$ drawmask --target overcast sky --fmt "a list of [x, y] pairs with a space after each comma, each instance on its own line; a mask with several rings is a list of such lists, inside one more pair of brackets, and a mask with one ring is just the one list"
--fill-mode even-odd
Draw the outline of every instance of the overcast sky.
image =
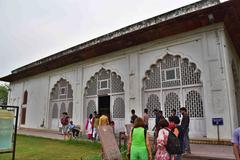
[[0, 77], [10, 74], [12, 70], [47, 56], [81, 43], [137, 22], [183, 6], [198, 1], [196, 0], [116, 0], [0, 0]]

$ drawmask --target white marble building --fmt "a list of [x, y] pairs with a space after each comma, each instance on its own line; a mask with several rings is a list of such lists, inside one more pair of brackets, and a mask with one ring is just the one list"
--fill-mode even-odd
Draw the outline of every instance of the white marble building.
[[[199, 2], [147, 20], [138, 23], [87, 42], [32, 63], [15, 70], [9, 75], [0, 79], [10, 82], [9, 105], [18, 105], [21, 109], [19, 126], [26, 128], [41, 128], [42, 121], [47, 129], [58, 130], [60, 114], [66, 110], [75, 123], [80, 123], [84, 127], [87, 115], [95, 111], [107, 111], [115, 123], [117, 132], [124, 130], [124, 124], [130, 122], [130, 110], [135, 108], [137, 116], [142, 116], [144, 108], [149, 108], [151, 116], [153, 109], [157, 108], [161, 109], [166, 117], [170, 115], [170, 110], [174, 108], [178, 111], [181, 106], [186, 106], [191, 117], [190, 134], [191, 138], [200, 138], [204, 137], [217, 139], [217, 127], [212, 125], [212, 118], [221, 117], [224, 121], [224, 125], [220, 126], [220, 138], [230, 140], [232, 132], [240, 123], [240, 55], [227, 30], [227, 24], [223, 19], [228, 15], [220, 11], [233, 5], [231, 1], [220, 4], [214, 0]], [[150, 129], [155, 124], [153, 115], [150, 121]]]

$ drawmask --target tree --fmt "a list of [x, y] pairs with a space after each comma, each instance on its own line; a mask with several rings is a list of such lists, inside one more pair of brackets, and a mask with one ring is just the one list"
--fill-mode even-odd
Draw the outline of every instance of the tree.
[[0, 105], [7, 105], [8, 95], [9, 86], [7, 84], [3, 84], [1, 85], [0, 86]]

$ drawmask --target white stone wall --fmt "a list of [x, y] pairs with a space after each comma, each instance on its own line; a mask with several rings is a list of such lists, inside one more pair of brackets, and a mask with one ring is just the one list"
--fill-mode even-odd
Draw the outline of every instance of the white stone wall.
[[130, 110], [135, 109], [137, 115], [141, 116], [143, 112], [142, 86], [146, 71], [154, 64], [166, 54], [179, 55], [183, 58], [187, 58], [192, 62], [194, 62], [201, 71], [201, 79], [203, 83], [203, 92], [204, 110], [206, 118], [205, 130], [207, 138], [216, 138], [216, 127], [212, 125], [212, 118], [216, 117], [220, 117], [224, 118], [224, 126], [220, 127], [221, 138], [230, 139], [232, 128], [236, 122], [236, 118], [231, 97], [231, 79], [226, 78], [231, 75], [227, 73], [226, 60], [231, 49], [224, 49], [224, 45], [226, 40], [222, 24], [218, 24], [210, 27], [203, 28], [190, 32], [166, 38], [142, 45], [126, 49], [106, 55], [98, 57], [82, 62], [77, 63], [51, 71], [27, 78], [11, 84], [11, 91], [9, 100], [9, 104], [21, 105], [24, 91], [27, 90], [29, 94], [27, 107], [26, 124], [24, 127], [39, 128], [43, 119], [45, 119], [45, 124], [48, 125], [49, 99], [50, 93], [54, 85], [60, 78], [64, 78], [72, 85], [73, 93], [73, 118], [74, 122], [79, 123], [84, 127], [86, 116], [85, 114], [84, 89], [88, 80], [97, 72], [102, 68], [108, 69], [120, 75], [124, 83], [125, 99], [125, 123], [129, 123], [130, 119]]
[[[229, 124], [231, 128], [231, 134], [235, 128], [239, 127], [240, 124], [239, 123], [240, 113], [238, 108], [237, 110], [237, 99], [239, 102], [239, 97], [234, 93], [237, 92], [237, 89], [234, 83], [234, 79], [236, 79], [240, 80], [240, 59], [235, 50], [232, 43], [230, 38], [229, 38], [227, 33], [223, 31], [222, 33], [223, 35], [222, 39], [223, 43], [223, 49], [225, 58], [226, 74], [226, 81], [228, 96], [229, 105], [229, 109], [231, 121], [231, 123]], [[234, 65], [236, 70], [237, 76], [235, 77], [233, 77], [233, 70], [232, 65]]]

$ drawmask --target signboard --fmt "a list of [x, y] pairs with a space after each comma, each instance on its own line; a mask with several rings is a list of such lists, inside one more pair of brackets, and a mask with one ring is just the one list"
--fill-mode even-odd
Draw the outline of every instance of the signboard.
[[223, 125], [223, 118], [212, 118], [212, 124], [215, 125]]
[[121, 156], [117, 143], [115, 137], [113, 133], [113, 128], [111, 126], [107, 125], [105, 126], [99, 126], [98, 129], [100, 141], [102, 145], [103, 151], [103, 159], [106, 160], [120, 160], [122, 159]]
[[13, 112], [11, 111], [0, 109], [0, 143], [0, 152], [12, 151], [13, 149], [13, 143], [12, 138], [14, 130], [13, 125], [14, 125], [13, 121], [14, 117]]

